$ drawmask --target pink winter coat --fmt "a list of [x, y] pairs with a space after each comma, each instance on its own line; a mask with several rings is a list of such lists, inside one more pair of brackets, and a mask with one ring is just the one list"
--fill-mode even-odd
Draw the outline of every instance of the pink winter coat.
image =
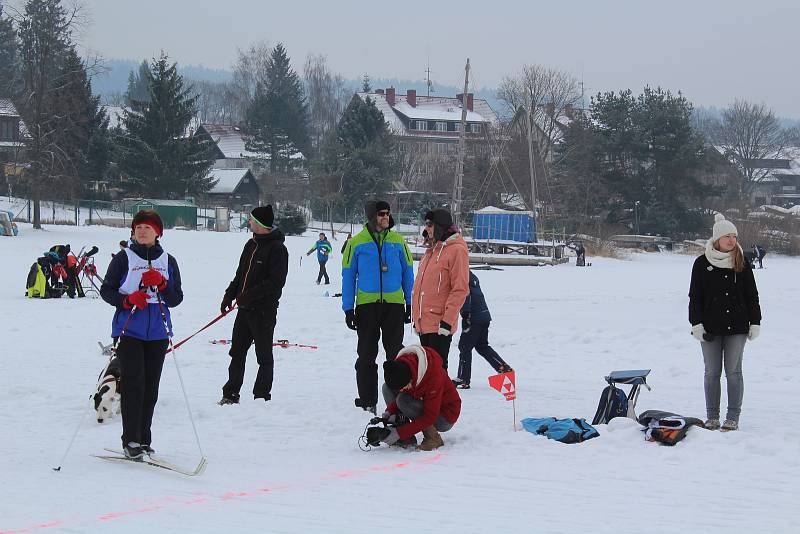
[[469, 292], [469, 261], [467, 245], [460, 233], [455, 233], [443, 242], [436, 242], [432, 248], [427, 250], [420, 262], [417, 274], [415, 278], [412, 295], [412, 315], [414, 328], [418, 334], [437, 333], [441, 320], [451, 325], [451, 335], [457, 331], [460, 310]]

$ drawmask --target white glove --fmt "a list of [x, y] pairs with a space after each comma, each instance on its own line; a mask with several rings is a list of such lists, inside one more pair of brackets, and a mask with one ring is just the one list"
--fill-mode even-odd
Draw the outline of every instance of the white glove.
[[756, 339], [760, 334], [760, 325], [755, 324], [751, 324], [749, 328], [749, 331], [747, 335], [749, 340], [752, 341]]
[[697, 325], [693, 325], [691, 329], [691, 335], [700, 342], [704, 342], [704, 336], [706, 333], [705, 329], [702, 323], [698, 323]]

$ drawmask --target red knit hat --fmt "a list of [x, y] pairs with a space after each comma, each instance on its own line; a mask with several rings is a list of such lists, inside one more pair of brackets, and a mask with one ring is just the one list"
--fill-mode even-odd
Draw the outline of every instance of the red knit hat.
[[153, 210], [141, 210], [133, 217], [131, 228], [133, 231], [138, 224], [145, 224], [150, 225], [159, 237], [163, 237], [163, 224], [162, 220], [157, 212]]

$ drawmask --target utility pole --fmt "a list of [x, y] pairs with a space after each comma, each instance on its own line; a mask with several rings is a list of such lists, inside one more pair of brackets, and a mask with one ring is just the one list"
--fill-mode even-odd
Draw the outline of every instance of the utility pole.
[[467, 120], [467, 99], [470, 64], [468, 57], [465, 68], [465, 76], [464, 89], [462, 95], [462, 101], [461, 126], [459, 138], [458, 153], [458, 157], [453, 195], [453, 220], [456, 225], [460, 225], [462, 217], [461, 211], [462, 207], [463, 174], [463, 168], [465, 156], [465, 135]]
[[531, 95], [527, 87], [525, 88], [526, 112], [527, 140], [528, 144], [529, 166], [531, 189], [531, 209], [535, 220], [538, 225], [537, 208], [536, 179], [536, 173], [533, 148], [533, 142], [532, 138], [533, 132], [533, 126], [532, 122], [533, 114]]
[[425, 72], [426, 74], [427, 95], [429, 98], [432, 90], [432, 85], [433, 83], [430, 76], [431, 74], [429, 60], [428, 58], [428, 62], [427, 67]]

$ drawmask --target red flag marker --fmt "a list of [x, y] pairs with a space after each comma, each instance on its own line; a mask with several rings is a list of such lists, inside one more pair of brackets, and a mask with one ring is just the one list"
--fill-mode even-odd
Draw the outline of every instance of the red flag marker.
[[515, 375], [514, 371], [510, 371], [510, 372], [494, 375], [488, 377], [489, 385], [494, 389], [503, 394], [506, 400], [513, 400], [516, 398]]

